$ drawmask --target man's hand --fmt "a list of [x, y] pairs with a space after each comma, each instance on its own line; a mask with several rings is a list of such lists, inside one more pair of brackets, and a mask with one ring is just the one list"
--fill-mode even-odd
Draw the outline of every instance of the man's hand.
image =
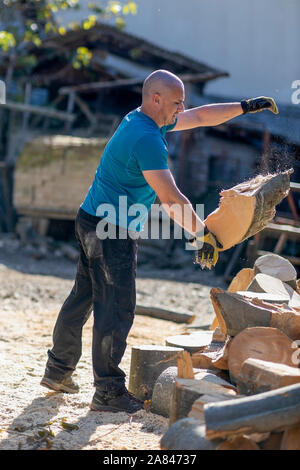
[[197, 248], [195, 256], [195, 262], [201, 265], [202, 269], [206, 267], [210, 270], [212, 266], [215, 266], [218, 260], [218, 249], [222, 248], [221, 244], [214, 235], [210, 232], [205, 225], [204, 231], [198, 234], [196, 234], [195, 238], [191, 240], [191, 245]]
[[255, 113], [260, 112], [264, 110], [268, 110], [274, 113], [274, 114], [278, 114], [279, 112], [276, 104], [274, 99], [269, 97], [258, 97], [251, 99], [247, 100], [243, 100], [242, 99], [241, 104], [243, 111], [244, 114], [249, 113]]

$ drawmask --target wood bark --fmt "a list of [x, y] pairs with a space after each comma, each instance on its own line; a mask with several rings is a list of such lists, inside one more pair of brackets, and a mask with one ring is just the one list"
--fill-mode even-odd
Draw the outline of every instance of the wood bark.
[[206, 439], [205, 434], [205, 427], [198, 420], [191, 418], [183, 418], [170, 426], [169, 428], [160, 440], [160, 448], [163, 450], [215, 450], [221, 441], [219, 440], [211, 441]]
[[[192, 359], [193, 367], [198, 368], [214, 368], [214, 367], [226, 370], [228, 369], [227, 356], [225, 356], [225, 342], [216, 343], [218, 342], [213, 342], [208, 346], [204, 350], [200, 352], [196, 352], [192, 354]], [[224, 359], [227, 362], [220, 362]], [[228, 353], [226, 350], [226, 354]]]
[[223, 438], [238, 434], [244, 434], [261, 433], [273, 431], [281, 431], [288, 427], [292, 427], [299, 424], [300, 420], [300, 384], [296, 384], [272, 391], [218, 403], [204, 405], [204, 411], [206, 427], [206, 437], [210, 439]]
[[248, 358], [242, 365], [240, 372], [237, 377], [237, 389], [240, 394], [251, 395], [251, 394], [260, 393], [276, 389], [282, 387], [298, 383], [300, 383], [300, 369], [296, 367], [291, 367], [286, 365], [252, 358]]
[[177, 366], [177, 356], [178, 352], [183, 351], [179, 348], [157, 345], [141, 345], [132, 347], [132, 348], [129, 383], [129, 391], [133, 393], [139, 399], [143, 400], [151, 398], [155, 383], [161, 372], [171, 366]]
[[274, 175], [260, 176], [240, 184], [230, 189], [221, 191], [221, 197], [219, 207], [205, 219], [205, 223], [209, 230], [216, 235], [223, 246], [224, 251], [259, 232], [272, 220], [275, 214], [275, 206], [281, 202], [283, 198], [287, 196], [290, 188], [290, 175], [293, 171], [291, 170]]
[[235, 383], [243, 365], [244, 361], [250, 358], [262, 359], [263, 360], [287, 365], [292, 367], [296, 367], [293, 353], [297, 352], [297, 347], [291, 339], [279, 330], [275, 328], [255, 327], [251, 328], [246, 328], [234, 337], [230, 345], [228, 357], [228, 365], [231, 379]]
[[194, 379], [194, 373], [193, 366], [190, 353], [187, 351], [179, 351], [177, 355], [177, 363], [178, 373], [177, 375], [179, 378]]
[[[201, 395], [200, 397], [195, 400], [189, 413], [188, 412], [188, 417], [191, 417], [197, 419], [202, 422], [205, 423], [204, 414], [204, 405], [208, 403], [214, 403], [222, 401], [229, 400], [233, 399], [233, 395], [226, 393], [225, 395], [224, 393], [212, 392], [213, 393]], [[236, 395], [237, 399], [238, 395]]]

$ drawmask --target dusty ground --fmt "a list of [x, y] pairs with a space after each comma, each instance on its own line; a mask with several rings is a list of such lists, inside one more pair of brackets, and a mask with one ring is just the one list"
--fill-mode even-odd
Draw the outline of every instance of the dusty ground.
[[[60, 307], [72, 287], [76, 264], [64, 258], [55, 259], [49, 255], [40, 260], [34, 259], [10, 239], [0, 240], [0, 371], [0, 449], [33, 449], [40, 448], [88, 450], [93, 449], [159, 450], [159, 442], [168, 425], [168, 420], [149, 411], [142, 410], [131, 416], [124, 413], [99, 413], [90, 411], [89, 405], [94, 392], [91, 363], [91, 340], [92, 318], [86, 324], [83, 335], [83, 354], [74, 377], [80, 386], [80, 393], [76, 395], [58, 394], [48, 391], [39, 384], [44, 371], [47, 350], [52, 344], [52, 330]], [[211, 273], [196, 270], [191, 263], [185, 270], [157, 270], [152, 266], [138, 268], [137, 291], [137, 303], [197, 314], [193, 325], [208, 325], [212, 321], [213, 313], [209, 298], [210, 286], [223, 286], [222, 281]], [[121, 365], [129, 379], [131, 346], [141, 344], [165, 344], [165, 338], [186, 331], [186, 325], [166, 321], [143, 316], [136, 316], [128, 341], [128, 346]]]

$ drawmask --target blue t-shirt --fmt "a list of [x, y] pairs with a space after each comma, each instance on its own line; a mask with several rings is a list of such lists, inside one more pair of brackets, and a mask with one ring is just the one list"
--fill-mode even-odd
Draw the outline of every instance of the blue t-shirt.
[[126, 115], [105, 148], [98, 167], [96, 171], [94, 180], [85, 199], [81, 205], [82, 209], [91, 215], [103, 217], [111, 223], [140, 232], [147, 219], [148, 213], [157, 195], [144, 178], [142, 171], [168, 169], [167, 159], [168, 155], [167, 143], [165, 139], [166, 132], [174, 128], [176, 123], [159, 128], [155, 122], [138, 108]]

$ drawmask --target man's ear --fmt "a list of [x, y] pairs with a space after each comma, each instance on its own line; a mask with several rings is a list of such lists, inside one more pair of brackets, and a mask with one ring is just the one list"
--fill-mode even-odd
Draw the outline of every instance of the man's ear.
[[160, 100], [161, 98], [159, 93], [154, 93], [153, 98], [153, 103], [156, 105], [160, 104]]

